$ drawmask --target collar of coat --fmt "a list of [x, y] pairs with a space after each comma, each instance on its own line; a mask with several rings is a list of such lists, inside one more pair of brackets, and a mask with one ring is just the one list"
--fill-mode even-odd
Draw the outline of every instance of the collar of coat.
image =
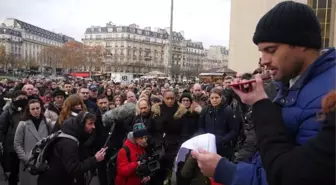
[[[188, 112], [188, 108], [187, 110], [182, 104], [178, 103], [178, 108], [176, 112], [175, 112], [173, 117], [174, 119], [178, 119], [180, 118]], [[152, 104], [151, 110], [153, 114], [154, 117], [162, 115], [161, 114], [161, 110], [160, 105], [161, 107], [162, 103], [157, 103], [153, 105]]]

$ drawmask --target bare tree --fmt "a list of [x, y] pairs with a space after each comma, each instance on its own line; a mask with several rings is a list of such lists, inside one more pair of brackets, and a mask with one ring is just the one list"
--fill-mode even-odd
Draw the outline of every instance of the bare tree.
[[88, 69], [90, 73], [90, 77], [92, 74], [92, 70], [96, 68], [98, 68], [98, 66], [101, 66], [104, 60], [105, 49], [101, 46], [84, 46], [84, 53], [85, 59], [84, 68], [87, 72]]

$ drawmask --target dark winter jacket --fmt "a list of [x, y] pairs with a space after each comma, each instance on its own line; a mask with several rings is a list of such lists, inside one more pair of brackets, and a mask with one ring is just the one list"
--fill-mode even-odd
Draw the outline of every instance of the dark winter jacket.
[[[300, 146], [296, 146], [293, 138], [289, 137], [282, 117], [280, 108], [278, 107], [269, 100], [261, 100], [254, 105], [253, 108], [254, 121], [256, 126], [256, 131], [261, 158], [267, 177], [268, 183], [271, 185], [303, 184], [316, 184], [331, 185], [335, 184], [335, 111], [328, 114], [325, 122], [320, 124], [323, 125], [322, 129], [315, 138]], [[270, 114], [263, 114], [266, 110]]]
[[199, 167], [198, 166], [196, 158], [195, 160], [190, 154], [186, 159], [186, 160], [181, 170], [181, 175], [185, 180], [185, 181], [189, 183], [190, 181], [190, 185], [210, 185], [210, 181], [209, 178], [203, 175]]
[[22, 119], [23, 111], [21, 108], [16, 108], [11, 102], [5, 109], [0, 116], [0, 142], [2, 142], [4, 147], [6, 151], [11, 152], [15, 152], [13, 146], [14, 138], [17, 127], [19, 123]]
[[61, 127], [62, 132], [73, 136], [79, 140], [79, 146], [74, 140], [67, 138], [60, 138], [55, 144], [51, 153], [47, 158], [50, 168], [48, 171], [38, 176], [38, 185], [72, 185], [73, 181], [77, 178], [79, 182], [84, 182], [82, 181], [85, 172], [95, 167], [97, 163], [95, 157], [91, 157], [84, 159], [81, 154], [83, 147], [83, 143], [89, 138], [89, 134], [84, 133], [84, 123], [79, 123], [82, 118], [78, 117], [69, 119], [64, 122]]
[[130, 161], [128, 160], [125, 149], [121, 148], [119, 152], [117, 158], [117, 174], [115, 182], [116, 185], [139, 185], [143, 184], [141, 182], [142, 178], [136, 176], [136, 170], [138, 166], [138, 162], [140, 158], [144, 153], [145, 155], [145, 149], [136, 144], [135, 143], [131, 133], [129, 133], [129, 135], [127, 139], [124, 144], [124, 146], [128, 147], [128, 148], [130, 152]]
[[249, 129], [251, 130], [246, 130], [245, 133], [246, 137], [242, 146], [238, 152], [236, 154], [235, 158], [235, 162], [244, 161], [242, 162], [247, 162], [249, 161], [251, 157], [253, 157], [255, 153], [257, 150], [257, 143], [256, 134], [254, 129]]
[[174, 158], [175, 158], [179, 148], [182, 141], [181, 133], [182, 129], [182, 126], [187, 126], [188, 122], [185, 121], [185, 114], [187, 113], [187, 109], [183, 106], [177, 103], [172, 107], [168, 107], [163, 103], [154, 104], [152, 107], [152, 111], [153, 119], [151, 123], [147, 128], [149, 132], [154, 138], [156, 144], [158, 145], [163, 144], [165, 148], [165, 153], [164, 160], [168, 161], [173, 165]]
[[221, 150], [221, 148], [225, 145], [227, 145], [236, 139], [237, 136], [239, 131], [239, 125], [237, 124], [232, 110], [231, 107], [224, 104], [222, 104], [219, 108], [215, 108], [211, 106], [210, 106], [202, 111], [199, 122], [199, 128], [201, 133], [211, 133], [215, 135], [216, 136], [216, 140], [217, 150]]

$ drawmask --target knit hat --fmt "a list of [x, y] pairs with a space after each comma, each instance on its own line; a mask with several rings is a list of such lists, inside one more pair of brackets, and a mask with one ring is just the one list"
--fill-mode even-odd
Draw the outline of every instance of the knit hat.
[[133, 137], [136, 138], [137, 138], [149, 135], [149, 133], [147, 131], [146, 126], [142, 123], [135, 123], [133, 127]]
[[192, 104], [192, 97], [190, 92], [186, 90], [184, 91], [183, 92], [180, 98], [180, 100], [179, 102], [181, 103], [183, 98], [188, 98]]
[[253, 42], [256, 44], [263, 42], [271, 42], [287, 44], [297, 46], [301, 46], [311, 48], [320, 49], [322, 45], [321, 30], [320, 24], [317, 17], [312, 9], [308, 5], [296, 2], [290, 1], [286, 1], [278, 4], [273, 8], [266, 13], [259, 21], [256, 28], [253, 38]]

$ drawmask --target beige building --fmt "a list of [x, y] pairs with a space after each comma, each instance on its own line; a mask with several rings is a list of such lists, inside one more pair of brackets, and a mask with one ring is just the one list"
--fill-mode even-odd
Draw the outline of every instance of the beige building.
[[[282, 0], [235, 0], [231, 2], [231, 12], [230, 35], [230, 42], [229, 46], [230, 50], [229, 55], [229, 68], [239, 72], [251, 72], [257, 68], [260, 55], [260, 53], [252, 41], [252, 39], [256, 25], [260, 18], [269, 10]], [[316, 6], [314, 8], [313, 3], [319, 4], [320, 10], [317, 10], [317, 14], [321, 14], [323, 16], [319, 16], [322, 28], [323, 36], [323, 46], [336, 46], [335, 29], [336, 31], [335, 18], [335, 0], [296, 0], [297, 2], [306, 3], [316, 10]]]
[[228, 62], [229, 50], [225, 46], [215, 45], [211, 45], [207, 50], [206, 48], [206, 53], [205, 60], [204, 69], [207, 70], [215, 68], [227, 68], [228, 66]]
[[69, 41], [74, 39], [65, 35], [52, 32], [31, 24], [25, 22], [14, 18], [6, 18], [0, 25], [0, 44], [5, 45], [8, 55], [13, 55], [15, 59], [22, 60], [24, 61], [26, 66], [30, 66], [30, 62], [33, 62], [41, 66], [48, 66], [49, 64], [48, 59], [41, 59], [40, 54], [44, 47], [53, 46], [61, 46], [65, 43]]
[[[95, 26], [86, 29], [84, 36], [82, 40], [85, 45], [95, 46], [100, 45], [106, 48], [108, 55], [105, 62], [104, 71], [113, 72], [128, 72], [138, 74], [143, 74], [152, 71], [159, 71], [164, 72], [167, 70], [168, 60], [168, 41], [169, 33], [164, 29], [155, 29], [153, 30], [149, 27], [141, 28], [137, 25], [133, 24], [126, 26], [117, 26], [111, 23], [107, 23], [105, 27]], [[183, 47], [182, 42], [184, 38], [182, 34], [178, 32], [174, 32], [173, 41], [173, 65], [181, 66], [183, 57], [182, 56]], [[100, 70], [99, 68], [94, 70]]]
[[[95, 26], [86, 29], [84, 36], [82, 40], [85, 45], [95, 46], [99, 45], [106, 48], [108, 55], [106, 58], [103, 70], [99, 69], [95, 69], [96, 71], [113, 72], [127, 72], [137, 74], [144, 74], [152, 71], [171, 72], [173, 77], [192, 76], [198, 75], [207, 65], [205, 62], [205, 51], [202, 42], [195, 42], [191, 40], [185, 40], [183, 31], [179, 32], [173, 32], [172, 57], [172, 63], [169, 65], [168, 61], [169, 57], [169, 28], [165, 29], [155, 28], [157, 29], [151, 29], [150, 27], [142, 28], [135, 24], [133, 24], [126, 26], [117, 26], [109, 22], [105, 27]], [[221, 61], [218, 62], [217, 66], [220, 65]], [[213, 61], [211, 64], [215, 64]]]

